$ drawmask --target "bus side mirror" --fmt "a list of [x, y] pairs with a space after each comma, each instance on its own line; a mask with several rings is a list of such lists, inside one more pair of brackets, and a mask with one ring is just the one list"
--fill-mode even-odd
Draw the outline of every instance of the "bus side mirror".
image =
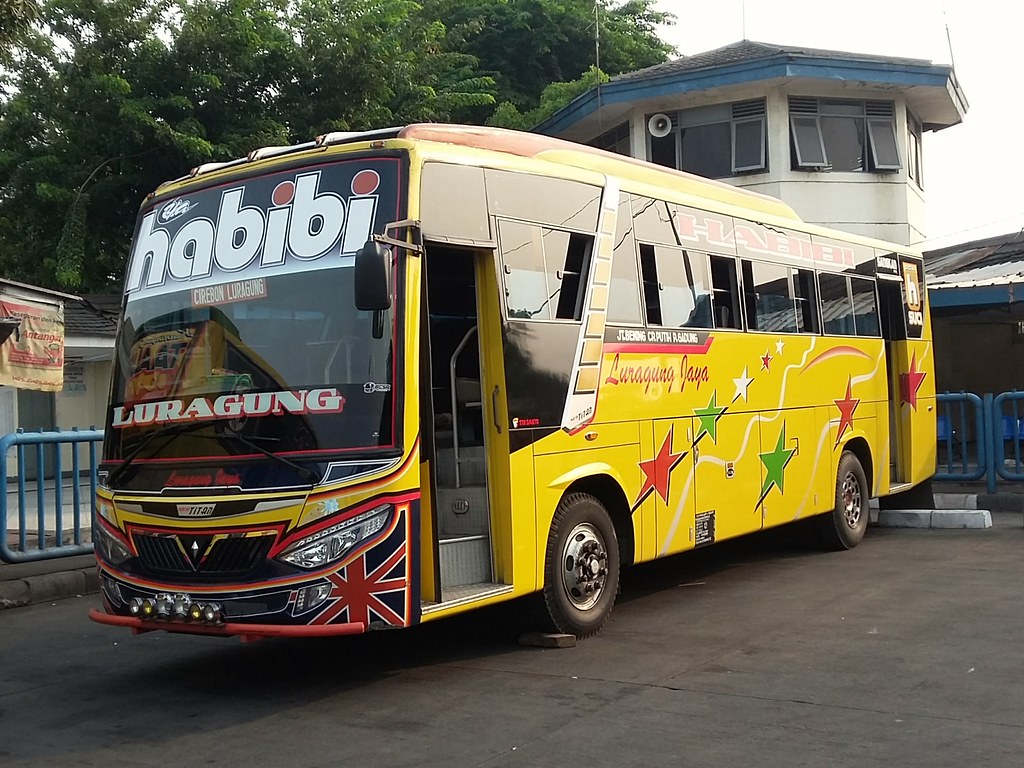
[[370, 240], [356, 253], [354, 268], [354, 294], [356, 308], [361, 311], [383, 311], [391, 307], [390, 285], [390, 253], [382, 244]]

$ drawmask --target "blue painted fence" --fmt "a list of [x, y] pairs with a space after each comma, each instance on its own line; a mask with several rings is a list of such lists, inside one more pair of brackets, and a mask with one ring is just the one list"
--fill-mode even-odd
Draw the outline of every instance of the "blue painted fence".
[[1013, 391], [997, 395], [987, 394], [983, 396], [964, 392], [939, 394], [937, 421], [938, 451], [936, 481], [979, 481], [984, 479], [989, 493], [995, 492], [999, 481], [1017, 482], [1024, 481], [1024, 392]]
[[8, 479], [7, 464], [0, 468], [0, 543], [0, 560], [9, 563], [27, 562], [57, 557], [92, 553], [91, 532], [98, 461], [97, 448], [103, 437], [102, 430], [75, 430], [66, 431], [36, 432], [19, 431], [0, 438], [0, 456], [6, 463], [12, 449], [16, 452], [17, 466], [13, 482]]

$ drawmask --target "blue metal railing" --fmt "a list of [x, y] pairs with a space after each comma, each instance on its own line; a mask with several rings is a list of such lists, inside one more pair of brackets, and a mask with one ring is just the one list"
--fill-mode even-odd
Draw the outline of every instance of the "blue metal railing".
[[994, 476], [1010, 481], [1024, 481], [1024, 467], [1022, 467], [1022, 441], [1024, 441], [1024, 407], [1021, 403], [1024, 398], [1024, 392], [1014, 391], [1000, 394], [993, 399], [992, 405], [993, 423], [994, 427], [991, 434], [993, 455], [997, 458], [993, 463], [993, 480], [989, 486], [994, 488]]
[[978, 480], [985, 476], [987, 469], [987, 441], [979, 438], [986, 433], [985, 408], [981, 397], [972, 393], [938, 393], [937, 437], [938, 441], [936, 480], [959, 481]]
[[[16, 487], [12, 492], [5, 465], [0, 474], [0, 559], [8, 563], [26, 562], [64, 556], [87, 554], [93, 551], [91, 539], [93, 501], [96, 489], [98, 460], [96, 447], [103, 439], [103, 431], [94, 429], [72, 431], [35, 432], [20, 431], [0, 437], [0, 457], [6, 462], [11, 448], [15, 447], [17, 458]], [[63, 456], [66, 450], [71, 455], [70, 468], [66, 468]], [[65, 493], [66, 473], [70, 478], [70, 500]], [[88, 484], [87, 498], [83, 499], [82, 485], [86, 480]], [[11, 518], [15, 500], [17, 505], [17, 516], [12, 525]], [[83, 466], [82, 451], [87, 455], [87, 468]], [[46, 480], [53, 477], [52, 488]], [[88, 542], [84, 525], [88, 526]], [[34, 481], [28, 478], [34, 473]]]

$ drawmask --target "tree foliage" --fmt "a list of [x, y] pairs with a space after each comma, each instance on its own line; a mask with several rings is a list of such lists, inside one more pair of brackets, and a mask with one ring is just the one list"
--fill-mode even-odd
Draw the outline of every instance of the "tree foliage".
[[[486, 122], [527, 128], [597, 82], [593, 53], [594, 23], [601, 25], [601, 69], [612, 74], [662, 61], [670, 50], [655, 36], [655, 25], [666, 20], [651, 10], [652, 0], [632, 0], [619, 4], [588, 0], [265, 0], [40, 0], [36, 25], [23, 24], [18, 35], [0, 39], [11, 61], [0, 73], [0, 275], [50, 287], [90, 291], [114, 288], [121, 282], [138, 204], [158, 185], [198, 164], [242, 156], [255, 147], [298, 142], [330, 130], [362, 130], [419, 121]], [[0, 0], [0, 26], [7, 35], [7, 8], [27, 8], [33, 0]]]
[[38, 6], [36, 0], [0, 0], [0, 64], [5, 65], [9, 64], [11, 60], [11, 48], [20, 41], [38, 17]]

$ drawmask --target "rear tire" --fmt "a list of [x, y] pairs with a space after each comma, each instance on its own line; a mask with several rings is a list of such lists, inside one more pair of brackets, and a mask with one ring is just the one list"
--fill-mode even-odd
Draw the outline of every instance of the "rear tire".
[[555, 512], [546, 548], [544, 598], [551, 621], [558, 631], [584, 638], [597, 633], [609, 617], [618, 591], [620, 565], [618, 544], [613, 523], [605, 507], [593, 496], [582, 492], [564, 496]]
[[818, 535], [824, 547], [831, 550], [845, 550], [854, 548], [863, 538], [867, 528], [869, 515], [868, 494], [866, 477], [860, 462], [854, 454], [848, 451], [842, 453], [838, 466], [834, 507], [832, 513], [819, 516], [815, 521]]

